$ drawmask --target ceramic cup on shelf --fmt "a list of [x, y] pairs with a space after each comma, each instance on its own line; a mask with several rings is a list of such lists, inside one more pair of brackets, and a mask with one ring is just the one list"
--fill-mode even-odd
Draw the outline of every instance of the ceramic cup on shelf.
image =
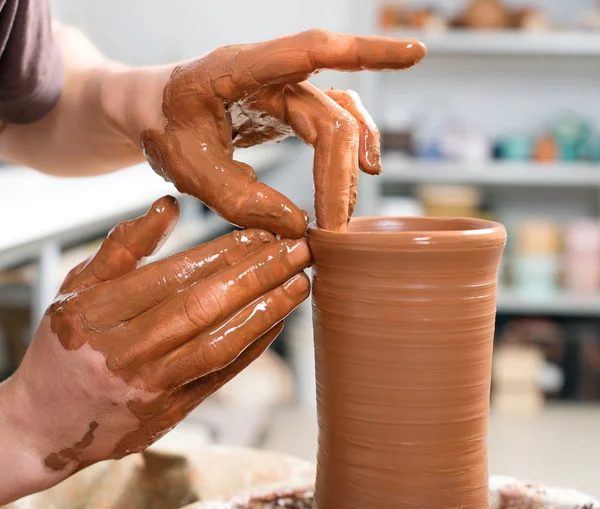
[[521, 221], [518, 226], [513, 261], [513, 277], [516, 292], [523, 297], [533, 299], [542, 299], [556, 293], [559, 288], [560, 260], [560, 231], [557, 224], [550, 220], [533, 218]]
[[422, 202], [424, 211], [427, 216], [438, 217], [474, 217], [479, 215], [479, 208], [483, 200], [480, 192], [476, 187], [470, 186], [440, 185], [427, 185], [421, 186], [418, 190], [418, 195]]
[[581, 218], [569, 224], [565, 231], [565, 249], [563, 262], [565, 289], [570, 292], [577, 293], [592, 293], [600, 290], [600, 224], [599, 220]]

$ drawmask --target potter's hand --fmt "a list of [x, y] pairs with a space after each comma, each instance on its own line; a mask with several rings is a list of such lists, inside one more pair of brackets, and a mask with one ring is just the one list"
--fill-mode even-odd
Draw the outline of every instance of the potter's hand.
[[299, 34], [256, 44], [228, 46], [216, 50], [204, 57], [175, 67], [164, 89], [162, 108], [164, 116], [159, 126], [145, 129], [142, 135], [143, 149], [153, 168], [181, 191], [196, 196], [232, 223], [247, 227], [261, 227], [290, 238], [300, 237], [306, 230], [306, 215], [284, 196], [256, 180], [256, 175], [251, 166], [232, 160], [233, 147], [247, 147], [269, 141], [277, 141], [294, 134], [315, 148], [314, 170], [316, 219], [319, 226], [331, 230], [344, 229], [354, 209], [359, 165], [365, 172], [375, 174], [380, 171], [379, 152], [379, 133], [354, 92], [320, 91], [305, 80], [323, 69], [346, 71], [404, 69], [420, 61], [425, 54], [425, 47], [417, 41], [404, 41], [378, 37], [362, 37], [311, 30]]
[[0, 502], [25, 494], [14, 490], [7, 470], [38, 472], [46, 484], [29, 487], [29, 492], [54, 484], [80, 468], [107, 458], [116, 458], [144, 449], [182, 420], [196, 406], [261, 354], [281, 331], [284, 317], [309, 295], [309, 281], [301, 271], [310, 264], [310, 254], [304, 241], [277, 240], [263, 229], [236, 232], [167, 259], [138, 268], [139, 261], [151, 254], [173, 227], [179, 214], [176, 199], [165, 197], [156, 202], [146, 216], [118, 225], [110, 234], [93, 258], [72, 270], [43, 319], [21, 366], [13, 377], [0, 386], [0, 426], [3, 438], [17, 445], [22, 454], [13, 460], [4, 457], [0, 469]]

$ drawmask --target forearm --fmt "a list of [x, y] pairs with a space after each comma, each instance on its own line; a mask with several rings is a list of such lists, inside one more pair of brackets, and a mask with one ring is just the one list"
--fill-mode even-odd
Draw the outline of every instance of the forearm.
[[33, 423], [26, 418], [27, 404], [23, 394], [15, 394], [16, 388], [10, 379], [0, 384], [0, 506], [33, 493], [49, 488], [62, 481], [66, 476], [65, 472], [51, 471], [45, 467], [42, 460], [23, 438], [32, 432], [31, 428]]
[[[8, 124], [0, 133], [0, 157], [5, 160], [32, 167], [44, 172], [59, 175], [88, 175], [104, 173], [144, 161], [135, 132], [137, 113], [128, 111], [135, 108], [126, 99], [132, 97], [126, 89], [129, 75], [145, 71], [130, 69], [122, 64], [108, 60], [77, 30], [67, 27], [58, 27], [55, 32], [65, 64], [65, 85], [59, 101], [52, 111], [39, 121], [24, 125]], [[134, 118], [131, 122], [124, 119]], [[131, 132], [124, 132], [127, 127]]]

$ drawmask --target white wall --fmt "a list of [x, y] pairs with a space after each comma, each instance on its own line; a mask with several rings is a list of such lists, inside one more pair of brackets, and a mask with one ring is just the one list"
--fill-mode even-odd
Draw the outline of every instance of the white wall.
[[[343, 0], [104, 0], [53, 0], [54, 13], [58, 18], [82, 28], [95, 43], [109, 56], [133, 64], [152, 64], [172, 62], [201, 55], [223, 45], [261, 41], [315, 27], [336, 31], [351, 32], [357, 16], [356, 9], [362, 9], [375, 2], [366, 2]], [[324, 85], [348, 86], [348, 77], [320, 77], [316, 82]]]

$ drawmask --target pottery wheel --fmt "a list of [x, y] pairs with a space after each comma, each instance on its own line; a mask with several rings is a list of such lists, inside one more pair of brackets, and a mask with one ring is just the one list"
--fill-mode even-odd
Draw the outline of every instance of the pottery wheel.
[[[27, 497], [5, 507], [5, 509], [45, 509], [52, 507], [71, 509], [267, 509], [275, 508], [311, 509], [315, 470], [312, 464], [286, 455], [260, 450], [213, 446], [183, 453], [151, 448], [144, 453], [127, 457], [122, 460], [105, 462], [89, 467], [49, 490]], [[546, 487], [507, 477], [490, 476], [490, 493], [491, 509], [600, 509], [600, 503], [588, 496], [575, 490]]]

